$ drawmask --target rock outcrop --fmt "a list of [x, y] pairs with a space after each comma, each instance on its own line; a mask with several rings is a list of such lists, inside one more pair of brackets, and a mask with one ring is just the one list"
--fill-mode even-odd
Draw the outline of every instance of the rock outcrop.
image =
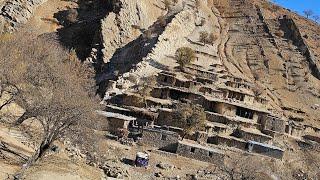
[[46, 1], [47, 0], [8, 0], [1, 3], [0, 4], [0, 33], [7, 32], [11, 32], [13, 31], [20, 26], [24, 24], [31, 18], [34, 11], [37, 7]]
[[154, 1], [142, 0], [133, 0], [131, 1], [121, 0], [121, 7], [120, 12], [113, 12], [109, 14], [106, 18], [102, 20], [102, 24], [101, 31], [103, 43], [103, 59], [105, 63], [108, 63], [117, 49], [121, 48], [138, 37], [141, 33], [155, 22], [159, 16], [161, 16], [163, 12], [161, 8], [162, 8], [162, 2], [159, 0]]

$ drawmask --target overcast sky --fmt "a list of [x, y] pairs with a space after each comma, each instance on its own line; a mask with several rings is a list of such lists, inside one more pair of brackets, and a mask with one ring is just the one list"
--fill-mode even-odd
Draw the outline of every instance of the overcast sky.
[[292, 10], [298, 12], [298, 13], [303, 15], [303, 11], [309, 9], [311, 9], [315, 14], [320, 15], [320, 0], [275, 0], [273, 1], [280, 5], [284, 7]]

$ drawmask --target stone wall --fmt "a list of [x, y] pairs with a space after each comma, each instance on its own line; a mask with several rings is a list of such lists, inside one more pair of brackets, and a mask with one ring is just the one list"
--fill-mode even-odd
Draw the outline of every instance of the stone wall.
[[272, 131], [280, 133], [284, 133], [285, 131], [285, 121], [279, 118], [271, 116], [265, 116], [261, 118], [261, 123], [263, 132], [264, 131]]
[[213, 137], [209, 137], [207, 142], [210, 144], [223, 145], [223, 146], [234, 147], [242, 150], [246, 150], [247, 142], [243, 140], [231, 137], [219, 136], [211, 136]]
[[116, 133], [118, 129], [127, 129], [129, 125], [129, 122], [131, 121], [128, 121], [116, 118], [107, 118], [107, 120], [103, 121], [103, 120], [99, 122], [96, 123], [99, 124], [99, 128], [98, 126], [97, 129], [105, 131], [110, 131], [112, 133]]
[[212, 148], [201, 146], [197, 144], [186, 143], [184, 142], [179, 142], [177, 150], [177, 154], [185, 157], [194, 159], [211, 163], [218, 164], [222, 164], [224, 161], [224, 155], [223, 153]]
[[268, 143], [273, 138], [271, 137], [263, 134], [259, 134], [251, 132], [246, 131], [239, 129], [238, 128], [235, 132], [235, 136], [239, 138], [243, 139], [247, 141], [252, 140], [250, 141], [255, 141], [263, 143]]
[[172, 120], [173, 120], [172, 116], [173, 110], [169, 109], [159, 109], [158, 112], [159, 115], [155, 123], [160, 126], [168, 125], [172, 125]]
[[216, 112], [217, 112], [222, 115], [234, 117], [236, 114], [236, 107], [231, 105], [229, 105], [225, 103], [221, 103], [217, 104], [216, 108]]
[[176, 133], [169, 131], [162, 130], [160, 129], [155, 129], [147, 128], [143, 130], [143, 133], [141, 142], [146, 145], [154, 147], [159, 149], [162, 150], [170, 152], [176, 152], [177, 142], [178, 144], [179, 135]]
[[267, 145], [266, 144], [258, 143], [253, 141], [249, 141], [248, 144], [248, 151], [260, 154], [271, 157], [279, 159], [282, 159], [284, 154], [284, 151], [276, 147]]

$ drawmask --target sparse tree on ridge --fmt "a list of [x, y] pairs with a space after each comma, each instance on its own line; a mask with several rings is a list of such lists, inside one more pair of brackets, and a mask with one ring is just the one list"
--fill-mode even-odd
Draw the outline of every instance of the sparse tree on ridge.
[[315, 22], [319, 23], [320, 17], [319, 15], [314, 15], [313, 18], [315, 21]]
[[315, 13], [310, 9], [306, 10], [303, 11], [303, 13], [307, 16], [305, 17], [309, 18]]

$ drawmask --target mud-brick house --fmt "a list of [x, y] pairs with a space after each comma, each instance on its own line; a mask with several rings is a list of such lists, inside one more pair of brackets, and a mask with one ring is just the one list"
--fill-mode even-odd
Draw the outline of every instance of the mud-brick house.
[[202, 146], [202, 145], [191, 142], [185, 140], [183, 141], [179, 141], [176, 153], [181, 156], [207, 162], [217, 164], [222, 164], [224, 161], [224, 156], [225, 156], [223, 152], [213, 148], [206, 146]]
[[110, 131], [112, 133], [118, 132], [116, 131], [119, 129], [128, 129], [130, 124], [132, 124], [129, 122], [133, 122], [137, 119], [135, 117], [127, 116], [122, 114], [110, 112], [101, 111], [97, 111], [98, 114], [106, 118], [106, 121], [103, 123], [98, 123], [100, 124], [104, 124], [98, 129]]
[[252, 152], [267, 156], [279, 159], [282, 159], [284, 154], [284, 150], [281, 149], [277, 147], [270, 145], [253, 141], [248, 141], [247, 148], [249, 152]]
[[251, 89], [253, 87], [252, 83], [246, 81], [240, 78], [233, 77], [228, 75], [223, 76], [225, 77], [220, 77], [226, 79], [225, 85], [231, 87], [236, 88]]
[[269, 135], [281, 134], [285, 133], [286, 123], [286, 121], [285, 120], [275, 116], [270, 115], [266, 115], [262, 117], [260, 121], [261, 127], [262, 132], [263, 132]]
[[165, 71], [162, 71], [162, 72], [158, 74], [157, 79], [157, 81], [158, 83], [163, 85], [174, 86], [176, 82], [176, 75], [173, 73]]
[[301, 123], [291, 120], [289, 120], [287, 125], [286, 126], [285, 132], [290, 135], [297, 138], [301, 138], [303, 134], [305, 127]]
[[153, 128], [144, 128], [143, 130], [141, 142], [145, 145], [146, 145], [165, 151], [175, 153], [177, 148], [177, 144], [180, 136], [179, 135], [178, 133], [161, 129]]
[[206, 97], [202, 105], [206, 110], [207, 111], [217, 113], [224, 116], [242, 118], [250, 120], [255, 123], [257, 123], [259, 119], [262, 115], [268, 114], [268, 111], [265, 110], [260, 108], [256, 108], [252, 106], [248, 106], [241, 103], [226, 101], [218, 99], [207, 97]]

